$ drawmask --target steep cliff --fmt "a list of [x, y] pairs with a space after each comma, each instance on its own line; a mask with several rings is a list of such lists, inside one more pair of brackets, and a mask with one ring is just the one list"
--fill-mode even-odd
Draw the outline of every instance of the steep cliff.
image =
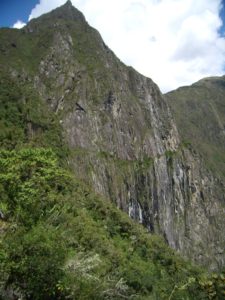
[[[181, 141], [177, 128], [164, 97], [152, 80], [143, 76], [121, 62], [105, 44], [98, 32], [87, 24], [83, 15], [68, 2], [65, 5], [32, 21], [23, 30], [1, 30], [0, 63], [3, 71], [14, 81], [32, 91], [43, 103], [61, 127], [64, 143], [68, 145], [69, 151], [66, 162], [74, 173], [93, 187], [95, 191], [105, 196], [136, 220], [146, 226], [149, 230], [164, 236], [169, 245], [194, 261], [208, 266], [212, 269], [220, 268], [225, 262], [224, 248], [225, 244], [224, 229], [224, 184], [207, 169], [200, 155], [188, 144]], [[50, 128], [28, 119], [26, 129], [31, 140], [35, 140]], [[4, 61], [8, 62], [7, 68]]]

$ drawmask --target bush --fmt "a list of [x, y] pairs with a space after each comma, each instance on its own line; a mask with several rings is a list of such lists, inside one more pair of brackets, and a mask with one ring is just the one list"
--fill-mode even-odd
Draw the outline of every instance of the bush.
[[65, 246], [60, 239], [56, 229], [51, 227], [46, 227], [46, 224], [38, 224], [32, 229], [27, 232], [22, 229], [15, 233], [8, 235], [5, 241], [4, 249], [7, 254], [7, 262], [6, 260], [4, 266], [8, 271], [8, 277], [4, 288], [10, 287], [12, 285], [14, 290], [20, 291], [24, 295], [25, 299], [59, 299], [61, 295], [61, 291], [58, 290], [57, 285], [64, 275], [62, 268], [65, 258], [67, 255]]

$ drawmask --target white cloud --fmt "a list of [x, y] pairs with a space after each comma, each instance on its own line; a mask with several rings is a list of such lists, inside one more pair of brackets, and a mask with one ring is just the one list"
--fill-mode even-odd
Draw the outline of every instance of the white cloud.
[[33, 18], [35, 18], [43, 14], [44, 13], [46, 13], [61, 5], [62, 5], [67, 1], [65, 0], [50, 0], [52, 1], [46, 0], [39, 0], [39, 3], [37, 4], [36, 5], [31, 12], [31, 13], [28, 20], [30, 21]]
[[17, 20], [17, 21], [13, 26], [13, 28], [21, 29], [22, 28], [27, 24], [19, 20]]
[[[182, 85], [190, 84], [198, 80], [203, 77], [224, 74], [225, 60], [225, 38], [220, 37], [218, 31], [222, 25], [222, 21], [219, 16], [219, 12], [222, 4], [222, 0], [121, 0], [71, 0], [75, 7], [82, 11], [91, 25], [99, 30], [104, 40], [120, 59], [132, 66], [145, 75], [152, 78], [160, 87], [164, 91], [168, 91]], [[40, 0], [40, 3], [35, 6], [30, 15], [29, 20], [53, 9], [54, 8], [63, 4], [66, 0]]]

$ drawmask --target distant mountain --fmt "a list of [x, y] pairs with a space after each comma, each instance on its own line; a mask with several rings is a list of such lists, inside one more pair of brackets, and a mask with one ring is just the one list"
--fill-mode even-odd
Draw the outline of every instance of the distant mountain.
[[[224, 187], [221, 172], [207, 166], [204, 151], [183, 133], [179, 121], [175, 122], [169, 106], [170, 96], [163, 96], [155, 83], [122, 63], [106, 45], [97, 31], [88, 25], [83, 15], [68, 1], [65, 5], [28, 23], [23, 29], [0, 29], [0, 36], [0, 188], [2, 195], [0, 209], [0, 226], [4, 275], [1, 285], [3, 298], [48, 299], [95, 299], [204, 299], [216, 291], [220, 296], [223, 277], [207, 278], [204, 272], [186, 263], [152, 233], [160, 235], [168, 245], [193, 262], [213, 270], [223, 270], [225, 259]], [[48, 284], [44, 279], [53, 265], [53, 270]], [[57, 243], [62, 249], [53, 255]], [[35, 261], [35, 248], [35, 242], [39, 253]], [[214, 136], [220, 152], [219, 137]], [[30, 274], [38, 274], [40, 282], [34, 278]], [[217, 117], [222, 121], [222, 108]], [[200, 127], [196, 134], [204, 136]]]
[[180, 88], [165, 95], [167, 96], [168, 102], [173, 113], [178, 126], [178, 130], [183, 140], [190, 143], [203, 157], [206, 165], [209, 169], [224, 180], [225, 178], [225, 76], [220, 77], [211, 77], [203, 79], [193, 85]]

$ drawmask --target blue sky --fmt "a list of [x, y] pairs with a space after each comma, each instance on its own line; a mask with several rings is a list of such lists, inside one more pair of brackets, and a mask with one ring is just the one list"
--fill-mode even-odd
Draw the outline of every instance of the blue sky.
[[[213, 76], [220, 76], [225, 74], [225, 0], [71, 0], [74, 6], [83, 12], [89, 24], [98, 29], [106, 43], [124, 63], [132, 66], [141, 73], [153, 79], [159, 86], [163, 92], [171, 90], [183, 85], [188, 85], [204, 77]], [[0, 27], [12, 27], [21, 28], [28, 20], [47, 12], [65, 3], [66, 0], [0, 0]], [[221, 4], [223, 8], [220, 10]]]
[[27, 22], [29, 14], [34, 7], [39, 1], [37, 0], [0, 0], [0, 27], [11, 27], [18, 20], [20, 20], [24, 22]]
[[222, 1], [223, 5], [222, 3], [223, 7], [222, 5], [222, 10], [220, 12], [220, 16], [223, 21], [223, 25], [220, 30], [221, 35], [225, 36], [225, 0]]
[[[29, 16], [32, 10], [35, 6], [35, 5], [39, 3], [39, 0], [0, 0], [0, 27], [11, 27], [17, 20], [21, 20], [23, 22], [27, 22]], [[221, 18], [223, 21], [223, 25], [220, 31], [221, 34], [225, 35], [225, 0], [222, 0], [223, 6], [223, 7], [220, 13]]]

